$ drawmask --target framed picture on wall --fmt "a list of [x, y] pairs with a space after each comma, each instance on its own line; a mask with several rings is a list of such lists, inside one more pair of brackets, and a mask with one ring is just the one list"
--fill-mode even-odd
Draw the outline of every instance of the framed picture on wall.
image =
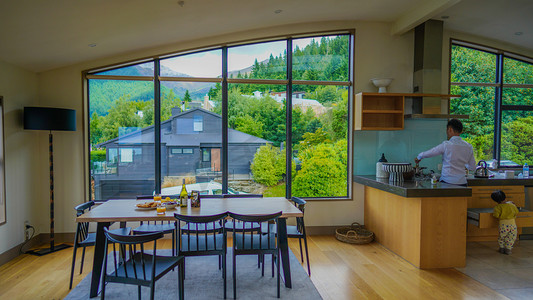
[[5, 150], [4, 143], [4, 103], [3, 98], [4, 97], [0, 96], [0, 134], [1, 138], [0, 145], [0, 225], [5, 224], [6, 222], [6, 203], [5, 194], [6, 196], [5, 189], [5, 165], [4, 148]]

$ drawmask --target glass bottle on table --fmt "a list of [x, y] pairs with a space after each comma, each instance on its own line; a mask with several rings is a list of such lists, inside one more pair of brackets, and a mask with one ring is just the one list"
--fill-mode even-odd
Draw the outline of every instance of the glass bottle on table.
[[180, 194], [180, 203], [179, 203], [181, 207], [186, 207], [187, 205], [188, 194], [186, 188], [185, 183], [185, 179], [183, 179], [182, 188]]

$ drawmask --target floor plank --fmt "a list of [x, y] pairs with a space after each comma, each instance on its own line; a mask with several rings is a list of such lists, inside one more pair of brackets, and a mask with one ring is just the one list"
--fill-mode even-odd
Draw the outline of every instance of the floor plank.
[[[493, 299], [508, 299], [502, 295], [468, 276], [454, 269], [420, 270], [380, 245], [376, 243], [364, 245], [353, 245], [340, 242], [333, 236], [309, 236], [308, 245], [310, 253], [311, 279], [324, 299]], [[0, 299], [62, 299], [69, 293], [68, 284], [72, 254], [72, 248], [40, 257], [25, 254], [18, 257], [0, 267]], [[83, 274], [79, 275], [79, 262], [81, 258], [81, 250], [78, 251], [76, 268], [73, 285], [78, 284], [91, 270], [93, 254], [93, 247], [89, 247], [86, 254]], [[289, 246], [296, 256], [300, 257], [298, 240], [289, 240]], [[171, 248], [171, 240], [163, 239], [159, 246], [163, 248]], [[478, 251], [489, 252], [485, 249], [469, 249], [468, 253], [471, 257]], [[533, 251], [533, 245], [524, 245], [524, 252]], [[304, 263], [303, 268], [307, 269]]]

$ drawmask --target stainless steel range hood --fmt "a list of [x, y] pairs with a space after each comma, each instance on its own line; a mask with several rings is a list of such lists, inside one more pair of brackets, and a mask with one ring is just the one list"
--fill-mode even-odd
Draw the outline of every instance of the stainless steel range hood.
[[405, 118], [440, 118], [444, 119], [455, 118], [468, 118], [468, 115], [450, 115], [448, 111], [449, 103], [449, 98], [445, 95], [441, 95], [442, 64], [443, 26], [443, 21], [435, 20], [429, 20], [415, 28], [414, 59], [413, 92], [432, 96], [412, 97], [412, 114], [405, 114]]

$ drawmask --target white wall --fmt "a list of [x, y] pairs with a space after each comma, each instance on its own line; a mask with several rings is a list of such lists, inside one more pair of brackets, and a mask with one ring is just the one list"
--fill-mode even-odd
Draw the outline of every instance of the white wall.
[[[41, 202], [49, 203], [42, 197], [43, 183], [48, 179], [37, 176], [42, 160], [47, 158], [39, 153], [41, 140], [39, 132], [23, 131], [23, 106], [38, 106], [38, 99], [37, 75], [33, 73], [14, 66], [0, 60], [0, 95], [4, 97], [4, 111], [5, 165], [7, 222], [0, 226], [0, 254], [10, 249], [24, 241], [24, 221], [28, 220], [32, 224], [36, 224], [41, 218]], [[45, 137], [44, 143], [48, 144]]]

